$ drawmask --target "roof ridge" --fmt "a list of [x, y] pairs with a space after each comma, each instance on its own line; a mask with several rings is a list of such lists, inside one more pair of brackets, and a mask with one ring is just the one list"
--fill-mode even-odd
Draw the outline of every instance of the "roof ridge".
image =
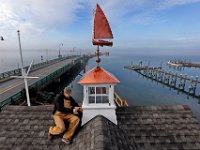
[[[109, 146], [108, 143], [117, 142], [123, 142], [119, 144], [121, 144], [129, 149], [133, 149], [134, 145], [132, 143], [129, 139], [125, 131], [117, 125], [115, 124], [104, 116], [102, 115], [97, 115], [86, 123], [80, 128], [86, 128], [92, 124], [93, 124], [95, 135], [98, 135], [96, 136], [95, 137], [93, 141], [98, 143], [96, 148], [107, 148], [111, 146], [110, 144]], [[116, 141], [111, 140], [110, 136], [111, 137], [112, 135], [115, 140]], [[115, 148], [117, 149], [121, 149], [118, 147]], [[112, 145], [113, 146], [111, 147], [115, 147], [115, 145]]]

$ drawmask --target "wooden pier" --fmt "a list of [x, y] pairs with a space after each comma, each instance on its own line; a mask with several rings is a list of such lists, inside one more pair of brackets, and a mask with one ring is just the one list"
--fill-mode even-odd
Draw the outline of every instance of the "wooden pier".
[[[155, 81], [162, 84], [186, 94], [189, 96], [192, 96], [200, 99], [200, 97], [199, 92], [197, 95], [196, 90], [197, 86], [200, 82], [198, 79], [199, 77], [197, 76], [195, 77], [181, 74], [170, 72], [164, 70], [160, 67], [156, 67], [140, 66], [125, 66], [124, 68], [126, 69], [133, 70], [145, 77], [147, 78]], [[189, 86], [186, 86], [187, 85]], [[199, 102], [200, 104], [200, 101]]]

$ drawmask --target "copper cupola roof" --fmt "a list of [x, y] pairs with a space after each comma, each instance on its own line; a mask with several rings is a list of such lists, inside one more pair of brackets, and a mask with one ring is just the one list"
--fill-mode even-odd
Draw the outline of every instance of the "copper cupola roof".
[[116, 84], [120, 82], [116, 77], [102, 68], [98, 66], [99, 67], [96, 67], [91, 70], [87, 73], [80, 79], [79, 84]]

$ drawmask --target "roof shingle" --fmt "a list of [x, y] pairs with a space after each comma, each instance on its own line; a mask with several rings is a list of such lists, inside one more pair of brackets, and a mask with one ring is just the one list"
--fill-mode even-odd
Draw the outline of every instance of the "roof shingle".
[[186, 106], [178, 105], [176, 106], [161, 106], [129, 107], [117, 108], [117, 114], [118, 126], [125, 131], [127, 135], [131, 140], [134, 145], [139, 149], [154, 149], [158, 150], [167, 149], [186, 149], [190, 150], [195, 149], [200, 149], [200, 125], [198, 121], [193, 117], [191, 110]]
[[133, 149], [131, 145], [128, 141], [126, 134], [117, 126], [104, 117], [102, 116], [97, 116], [84, 125], [75, 136], [73, 140], [73, 144], [64, 146], [61, 142], [60, 138], [53, 139], [53, 142], [47, 142], [47, 136], [49, 127], [53, 125], [54, 123], [51, 116], [52, 110], [52, 106], [33, 106], [29, 107], [25, 106], [7, 106], [0, 114], [0, 150], [7, 149], [33, 149], [37, 150], [44, 149], [52, 149], [56, 150], [62, 147], [65, 150], [103, 150], [101, 149], [110, 150], [114, 150], [118, 149], [122, 150]]
[[58, 149], [69, 150], [119, 150], [146, 149], [144, 150], [153, 149], [157, 150], [168, 149], [182, 149], [195, 150], [200, 149], [200, 124], [193, 116], [191, 110], [186, 106], [179, 105], [177, 106], [164, 106], [134, 107], [125, 107], [117, 108], [116, 112], [117, 114], [118, 126], [111, 122], [103, 116], [97, 116], [81, 127], [79, 131], [75, 136], [71, 145], [62, 145], [60, 138], [55, 138], [52, 143], [47, 141], [48, 128], [54, 124], [51, 114], [53, 107], [51, 106], [33, 106], [29, 107], [25, 106], [7, 106], [0, 114], [0, 150], [6, 150], [15, 149], [24, 150], [31, 149], [35, 150], [46, 149], [54, 150]]

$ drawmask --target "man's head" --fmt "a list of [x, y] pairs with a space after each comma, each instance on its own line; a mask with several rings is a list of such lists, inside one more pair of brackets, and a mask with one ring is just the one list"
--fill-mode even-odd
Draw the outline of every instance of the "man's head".
[[70, 96], [71, 92], [71, 88], [67, 87], [65, 87], [64, 90], [64, 94], [66, 97]]

